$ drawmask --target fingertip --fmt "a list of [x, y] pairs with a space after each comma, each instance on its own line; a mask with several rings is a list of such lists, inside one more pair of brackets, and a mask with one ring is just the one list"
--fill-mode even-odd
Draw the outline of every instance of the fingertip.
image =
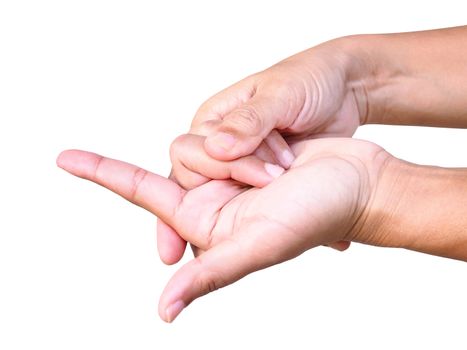
[[96, 165], [103, 157], [94, 153], [75, 149], [69, 149], [61, 152], [57, 158], [56, 161], [57, 166], [74, 175], [80, 177], [87, 177], [95, 169]]
[[160, 259], [163, 263], [167, 265], [171, 265], [175, 264], [180, 261], [184, 254], [186, 247], [186, 241], [178, 235], [178, 234], [173, 228], [169, 226], [159, 219], [158, 218], [157, 225], [157, 247]]
[[186, 305], [182, 300], [178, 300], [173, 303], [167, 306], [161, 302], [159, 303], [158, 310], [159, 317], [165, 322], [168, 323], [172, 323], [186, 307]]
[[282, 151], [280, 156], [283, 166], [287, 169], [289, 169], [295, 159], [295, 157], [291, 151], [292, 150], [286, 149]]
[[270, 132], [270, 134], [265, 138], [265, 142], [272, 151], [279, 162], [284, 168], [289, 169], [295, 159], [295, 157], [290, 147], [281, 134], [275, 129]]
[[169, 323], [170, 323], [167, 317], [167, 311], [166, 313], [167, 307], [162, 301], [162, 298], [159, 302], [158, 308], [158, 312], [159, 316], [164, 322]]
[[351, 243], [350, 241], [343, 241], [343, 240], [341, 241], [333, 242], [327, 245], [329, 246], [329, 247], [339, 251], [342, 252], [346, 250], [350, 247]]
[[67, 160], [69, 159], [69, 155], [75, 150], [65, 150], [61, 152], [60, 153], [56, 159], [56, 165], [61, 168], [64, 169], [65, 169], [67, 164]]
[[158, 308], [158, 314], [163, 321], [170, 323], [174, 320], [189, 303], [184, 299], [184, 295], [191, 289], [193, 289], [192, 284], [192, 279], [188, 276], [184, 275], [181, 280], [179, 275], [180, 271], [186, 271], [186, 264], [171, 278], [160, 296]]
[[177, 300], [166, 308], [165, 311], [164, 316], [164, 320], [168, 323], [172, 323], [186, 306], [184, 302], [181, 300]]
[[183, 256], [184, 249], [182, 250], [177, 250], [179, 251], [172, 249], [170, 250], [166, 249], [162, 249], [158, 248], [158, 252], [161, 260], [165, 265], [173, 265], [179, 262]]
[[[88, 160], [90, 152], [88, 152], [72, 149], [68, 149], [70, 150], [65, 150], [60, 153], [57, 158], [56, 161], [57, 166], [66, 171], [70, 173], [75, 174], [78, 169], [77, 164], [82, 164], [84, 160]], [[84, 155], [86, 159], [82, 159]]]
[[264, 167], [266, 171], [271, 177], [275, 179], [282, 175], [285, 171], [286, 170], [282, 167], [278, 165], [266, 162], [265, 161]]

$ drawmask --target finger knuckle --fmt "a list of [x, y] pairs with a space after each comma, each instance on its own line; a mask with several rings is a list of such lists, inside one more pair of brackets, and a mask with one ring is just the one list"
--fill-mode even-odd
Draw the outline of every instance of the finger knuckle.
[[182, 134], [175, 138], [172, 142], [170, 146], [170, 151], [169, 149], [170, 156], [172, 161], [178, 158], [181, 151], [186, 140], [187, 136], [186, 134]]
[[145, 169], [139, 168], [135, 170], [135, 171], [132, 178], [132, 184], [130, 192], [130, 197], [131, 201], [135, 201], [141, 184], [144, 180], [148, 173]]
[[220, 125], [221, 121], [219, 120], [209, 120], [202, 123], [198, 124], [194, 126], [190, 129], [190, 133], [202, 136], [208, 136], [212, 135], [216, 133], [219, 125]]
[[191, 123], [191, 127], [193, 127], [206, 121], [217, 116], [217, 113], [214, 112], [214, 108], [212, 107], [216, 104], [215, 103], [212, 98], [210, 99], [209, 99], [199, 106]]
[[239, 129], [239, 130], [243, 130], [252, 132], [256, 132], [262, 129], [263, 125], [262, 119], [259, 113], [255, 107], [251, 106], [245, 106], [236, 110], [230, 117], [227, 122], [227, 124]]
[[200, 290], [202, 294], [207, 294], [215, 291], [223, 287], [227, 284], [224, 278], [220, 272], [215, 271], [211, 269], [206, 269], [203, 263], [203, 255], [199, 255], [195, 260], [195, 263], [199, 265], [200, 270], [196, 277], [194, 281], [194, 285]]

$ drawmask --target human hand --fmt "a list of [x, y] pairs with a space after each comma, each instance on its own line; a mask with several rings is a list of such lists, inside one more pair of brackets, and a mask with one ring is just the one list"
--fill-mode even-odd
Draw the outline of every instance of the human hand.
[[254, 74], [216, 94], [201, 105], [192, 122], [190, 133], [207, 136], [205, 147], [208, 154], [214, 158], [221, 160], [230, 160], [251, 154], [260, 146], [273, 129], [277, 129], [286, 139], [295, 141], [320, 137], [351, 136], [366, 117], [367, 102], [362, 79], [367, 76], [367, 68], [358, 56], [351, 55], [348, 46], [356, 45], [344, 37], [317, 46], [286, 59], [261, 72]]
[[[246, 156], [230, 161], [220, 161], [212, 158], [206, 154], [203, 146], [205, 137], [191, 134], [187, 134], [178, 136], [171, 145], [170, 154], [172, 162], [172, 170], [170, 179], [174, 180], [184, 189], [189, 190], [200, 186], [212, 180], [222, 180], [233, 179], [248, 185], [261, 188], [267, 185], [284, 172], [283, 168], [276, 164], [262, 161], [261, 157], [254, 155]], [[184, 251], [184, 245], [180, 244], [174, 244], [171, 246], [165, 246], [159, 247], [159, 252], [171, 252], [173, 257], [176, 253], [181, 257]], [[341, 251], [345, 250], [350, 246], [350, 242], [346, 241], [339, 241], [326, 244], [330, 247]], [[172, 228], [158, 219], [159, 229], [172, 230], [172, 235], [177, 235], [174, 240], [185, 242], [182, 237], [175, 233]], [[281, 141], [277, 131], [273, 132], [266, 138], [270, 139], [269, 144]], [[277, 162], [273, 154], [266, 153], [264, 159], [271, 156], [271, 162]], [[158, 232], [159, 240], [161, 235], [163, 232]], [[293, 154], [291, 148], [289, 153]], [[288, 144], [285, 147], [289, 148]]]
[[[204, 147], [209, 155], [220, 160], [229, 160], [251, 154], [260, 155], [273, 153], [279, 164], [285, 167], [292, 157], [286, 148], [268, 145], [269, 131], [277, 129], [288, 142], [310, 138], [334, 136], [350, 136], [360, 124], [369, 123], [461, 127], [467, 127], [465, 81], [458, 77], [466, 75], [462, 46], [467, 26], [454, 28], [399, 34], [361, 35], [340, 38], [320, 45], [293, 56], [264, 71], [251, 76], [217, 94], [202, 105], [193, 120], [190, 133], [209, 136]], [[168, 264], [175, 263], [182, 257], [186, 243], [171, 227], [158, 220], [158, 246], [161, 259]], [[215, 137], [218, 132], [224, 133], [219, 137]]]
[[[229, 161], [219, 161], [207, 155], [203, 146], [205, 137], [191, 134], [181, 135], [175, 139], [170, 148], [170, 155], [173, 167], [169, 179], [175, 181], [183, 188], [187, 190], [197, 187], [213, 179], [231, 179], [239, 181], [245, 184], [262, 188], [284, 172], [284, 167], [289, 168], [294, 159], [293, 152], [277, 131], [273, 130], [266, 138], [264, 142], [257, 148], [253, 154]], [[160, 258], [165, 264], [173, 264], [179, 261], [184, 254], [187, 242], [169, 225], [158, 217], [157, 222], [157, 245]], [[334, 242], [331, 247], [340, 250], [344, 250], [349, 247], [349, 242]]]
[[290, 259], [315, 246], [341, 240], [351, 240], [358, 236], [358, 240], [368, 243], [381, 244], [380, 238], [362, 234], [359, 228], [365, 222], [366, 214], [386, 163], [393, 158], [379, 147], [368, 142], [344, 138], [338, 139], [322, 139], [299, 143], [292, 147], [297, 157], [289, 171], [264, 188], [251, 188], [232, 180], [212, 180], [188, 192], [172, 181], [129, 164], [81, 151], [65, 151], [58, 157], [57, 164], [72, 174], [98, 183], [153, 213], [173, 227], [183, 238], [197, 247], [196, 257], [177, 271], [168, 284], [161, 297], [159, 307], [160, 316], [167, 321], [172, 321], [180, 311], [195, 299], [218, 288], [228, 285], [252, 272]]
[[[349, 54], [348, 41], [343, 38], [322, 44], [291, 57], [259, 73], [255, 74], [224, 90], [211, 98], [200, 107], [192, 123], [189, 133], [206, 136], [205, 147], [206, 154], [220, 161], [234, 160], [245, 157], [279, 165], [287, 169], [295, 158], [287, 143], [311, 138], [337, 136], [351, 136], [365, 118], [367, 108], [366, 93], [362, 83], [366, 65], [361, 63], [357, 56]], [[185, 250], [186, 243], [171, 226], [158, 219], [157, 226], [158, 249], [161, 260], [168, 264], [172, 264], [180, 260]], [[178, 177], [169, 177], [192, 189], [201, 180], [207, 181], [208, 176], [195, 175], [201, 164], [186, 161], [193, 158], [191, 150], [187, 148], [187, 153], [178, 152], [172, 157], [172, 163], [180, 169], [186, 164], [198, 164], [187, 171], [178, 171]], [[252, 179], [260, 179], [260, 186], [264, 185], [265, 175], [242, 177], [249, 180], [251, 185], [258, 186]], [[348, 243], [336, 242], [331, 245], [340, 250], [348, 248]]]

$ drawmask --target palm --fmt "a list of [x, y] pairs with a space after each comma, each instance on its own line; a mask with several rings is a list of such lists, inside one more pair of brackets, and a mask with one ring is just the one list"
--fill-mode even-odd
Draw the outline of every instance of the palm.
[[171, 181], [128, 164], [80, 151], [68, 151], [61, 155], [58, 161], [59, 165], [75, 175], [97, 182], [157, 215], [170, 225], [184, 238], [205, 252], [181, 268], [172, 279], [161, 298], [161, 311], [164, 318], [169, 319], [173, 318], [166, 309], [177, 300], [182, 300], [184, 305], [212, 290], [231, 283], [249, 273], [294, 257], [312, 247], [345, 238], [363, 211], [377, 180], [379, 171], [388, 155], [375, 145], [361, 141], [349, 139], [320, 139], [293, 145], [297, 158], [289, 171], [264, 188], [249, 188], [231, 180], [213, 180], [199, 187], [187, 192]]

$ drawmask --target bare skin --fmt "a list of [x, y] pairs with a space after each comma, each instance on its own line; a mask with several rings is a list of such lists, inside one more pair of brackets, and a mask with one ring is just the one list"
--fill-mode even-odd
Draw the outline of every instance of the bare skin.
[[58, 157], [57, 164], [72, 174], [98, 183], [158, 216], [176, 230], [182, 238], [199, 248], [196, 258], [184, 266], [174, 275], [161, 296], [159, 310], [161, 318], [171, 322], [181, 309], [198, 297], [231, 283], [252, 272], [290, 259], [315, 246], [345, 239], [350, 240], [353, 234], [352, 229], [364, 212], [375, 189], [385, 163], [391, 156], [379, 147], [367, 142], [349, 139], [317, 140], [297, 144], [292, 148], [297, 156], [289, 171], [262, 188], [253, 188], [232, 180], [211, 180], [200, 186], [187, 191], [171, 180], [142, 170], [129, 164], [81, 151], [65, 151]]
[[[83, 151], [65, 151], [58, 157], [57, 164], [72, 174], [98, 183], [154, 214], [175, 229], [182, 238], [195, 246], [196, 257], [178, 270], [167, 285], [160, 299], [159, 312], [162, 319], [171, 322], [181, 310], [195, 299], [216, 289], [232, 283], [250, 273], [295, 257], [307, 250], [320, 245], [343, 240], [360, 242], [373, 245], [405, 248], [453, 258], [467, 260], [467, 205], [456, 205], [460, 202], [467, 204], [467, 169], [443, 169], [418, 166], [398, 160], [376, 145], [365, 141], [344, 138], [334, 139], [330, 138], [299, 142], [292, 148], [297, 157], [288, 171], [263, 188], [254, 188], [232, 180], [211, 180], [198, 187], [188, 191], [172, 181], [129, 164]], [[434, 200], [427, 201], [439, 184], [445, 186], [444, 191]], [[182, 141], [189, 144], [194, 141], [188, 137]]]
[[58, 165], [73, 174], [100, 184], [158, 216], [158, 247], [162, 260], [169, 264], [177, 262], [183, 254], [187, 241], [194, 246], [196, 257], [175, 274], [161, 296], [159, 311], [162, 318], [170, 323], [193, 299], [234, 282], [247, 274], [292, 258], [313, 247], [323, 244], [345, 249], [350, 241], [382, 246], [399, 247], [467, 261], [467, 169], [446, 169], [414, 165], [396, 159], [373, 143], [345, 138], [352, 135], [358, 126], [365, 123], [409, 124], [435, 126], [467, 127], [467, 69], [465, 63], [467, 56], [467, 27], [403, 34], [357, 36], [337, 39], [303, 52], [246, 79], [213, 97], [199, 109], [189, 133], [177, 139], [172, 146], [173, 175], [170, 180], [125, 163], [81, 151], [64, 151], [58, 159]]
[[[193, 120], [191, 132], [208, 136], [206, 143], [206, 152], [215, 159], [229, 160], [253, 153], [260, 143], [273, 129], [277, 129], [288, 141], [322, 137], [352, 136], [358, 126], [369, 123], [456, 127], [467, 128], [467, 26], [452, 28], [399, 34], [361, 35], [339, 38], [319, 45], [288, 58], [265, 70], [253, 75], [222, 91], [208, 100], [201, 106]], [[225, 132], [231, 136], [224, 140]]]
[[[295, 156], [283, 145], [294, 141], [304, 140], [313, 137], [351, 136], [360, 124], [360, 116], [365, 105], [361, 92], [362, 88], [355, 83], [351, 88], [348, 82], [347, 71], [352, 63], [338, 45], [330, 42], [291, 57], [262, 72], [253, 75], [216, 94], [200, 107], [192, 123], [189, 133], [206, 136], [205, 147], [207, 154], [215, 159], [226, 161], [245, 156], [253, 155], [262, 160], [287, 168]], [[158, 248], [162, 261], [168, 264], [172, 264], [180, 260], [185, 250], [186, 243], [174, 229], [159, 219], [157, 226]], [[349, 246], [349, 242], [333, 242], [329, 244], [336, 249], [343, 250]], [[182, 183], [188, 182], [187, 172], [178, 171], [178, 177], [171, 177]], [[270, 138], [270, 134], [275, 130], [279, 131], [281, 137]]]
[[[312, 138], [352, 136], [358, 126], [365, 124], [394, 124], [453, 127], [467, 127], [467, 26], [452, 28], [400, 34], [360, 35], [340, 38], [324, 43], [292, 56], [261, 72], [252, 75], [229, 87], [207, 100], [199, 109], [192, 122], [190, 133], [206, 136], [205, 150], [212, 158], [226, 161], [249, 155], [288, 168], [292, 157], [281, 137], [289, 143]], [[159, 252], [163, 261], [169, 264], [177, 262], [183, 254], [186, 242], [169, 226], [159, 220], [158, 225]], [[187, 181], [187, 172], [179, 171], [177, 180], [183, 183]], [[268, 135], [275, 129], [281, 134], [272, 138]], [[341, 242], [336, 246], [344, 248], [349, 245]]]

